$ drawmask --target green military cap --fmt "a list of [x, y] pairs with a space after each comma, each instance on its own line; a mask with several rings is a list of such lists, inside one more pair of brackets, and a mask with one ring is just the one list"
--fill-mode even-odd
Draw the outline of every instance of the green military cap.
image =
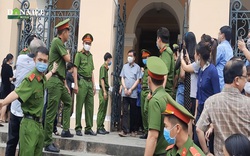
[[155, 56], [152, 56], [148, 58], [147, 61], [148, 73], [150, 77], [155, 79], [158, 80], [164, 80], [164, 75], [167, 75], [168, 71], [168, 70], [164, 62], [160, 58]]
[[141, 50], [142, 56], [142, 58], [145, 58], [150, 56], [151, 55], [150, 51], [146, 50], [148, 49], [143, 49]]
[[66, 19], [60, 22], [55, 26], [57, 29], [58, 30], [69, 29], [69, 23], [70, 19], [68, 19], [70, 18]]
[[87, 42], [92, 42], [93, 40], [93, 36], [89, 33], [87, 33], [82, 37], [82, 41]]
[[169, 103], [167, 103], [166, 108], [166, 110], [161, 114], [168, 115], [173, 115], [175, 116], [184, 122], [188, 124], [192, 118], [193, 120], [194, 118], [194, 117], [188, 110], [171, 98], [168, 98]]

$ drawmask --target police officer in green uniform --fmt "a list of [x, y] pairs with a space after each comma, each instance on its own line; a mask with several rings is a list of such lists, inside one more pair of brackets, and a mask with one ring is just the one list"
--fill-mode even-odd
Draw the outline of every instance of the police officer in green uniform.
[[97, 117], [97, 134], [102, 134], [104, 135], [109, 133], [109, 132], [105, 130], [104, 126], [104, 122], [106, 114], [108, 103], [108, 92], [109, 88], [108, 79], [108, 73], [109, 67], [112, 63], [112, 56], [111, 54], [107, 52], [104, 56], [104, 64], [100, 67], [99, 76], [100, 91], [99, 92], [99, 107]]
[[90, 52], [91, 45], [93, 40], [93, 36], [91, 34], [87, 33], [82, 37], [83, 45], [83, 49], [80, 51], [76, 53], [74, 63], [75, 67], [74, 68], [74, 92], [77, 94], [76, 99], [76, 125], [75, 127], [76, 135], [81, 136], [82, 136], [82, 131], [81, 133], [82, 127], [81, 123], [83, 103], [85, 107], [85, 119], [86, 123], [85, 132], [83, 132], [87, 135], [96, 135], [91, 128], [92, 128], [93, 124], [94, 101], [94, 95], [96, 91], [95, 87], [94, 74], [93, 75], [94, 66], [92, 54]]
[[165, 111], [169, 96], [162, 86], [164, 80], [164, 76], [168, 73], [168, 70], [163, 61], [158, 57], [152, 56], [147, 59], [148, 75], [148, 84], [150, 89], [152, 93], [152, 96], [148, 104], [148, 135], [146, 143], [145, 154], [145, 156], [159, 156], [166, 155], [166, 150], [165, 150], [168, 145], [168, 144], [164, 138], [163, 134], [164, 124], [164, 119], [162, 115], [160, 114]]
[[164, 113], [164, 122], [165, 126], [164, 131], [164, 136], [169, 145], [166, 150], [167, 150], [167, 156], [174, 156], [178, 155], [183, 156], [206, 156], [203, 152], [198, 146], [194, 144], [193, 140], [188, 136], [188, 124], [190, 120], [194, 119], [193, 115], [189, 113], [189, 111], [179, 104], [172, 99], [171, 99], [167, 105]]
[[22, 82], [19, 87], [9, 94], [4, 100], [0, 100], [0, 107], [10, 104], [13, 101], [17, 99], [22, 103], [21, 106], [24, 116], [21, 122], [20, 128], [19, 153], [20, 156], [41, 156], [43, 147], [44, 139], [43, 141], [44, 135], [41, 120], [44, 101], [44, 91], [46, 79], [49, 79], [52, 75], [52, 74], [56, 72], [57, 66], [58, 65], [54, 64], [53, 69], [44, 76], [44, 72], [47, 70], [48, 64], [48, 57], [49, 53], [46, 47], [39, 47], [36, 54], [34, 58], [36, 64], [36, 68], [27, 75]]
[[29, 47], [31, 42], [35, 37], [36, 39], [36, 35], [32, 34], [34, 35], [30, 35], [27, 40], [27, 42], [28, 48], [25, 48], [19, 52], [19, 55], [25, 54], [29, 54], [31, 50], [30, 49]]
[[58, 109], [58, 105], [61, 100], [63, 103], [63, 129], [60, 137], [73, 137], [69, 130], [70, 123], [70, 119], [72, 104], [72, 99], [70, 95], [70, 91], [65, 80], [66, 70], [66, 62], [70, 62], [70, 54], [68, 53], [64, 44], [69, 38], [69, 18], [56, 25], [58, 37], [55, 37], [52, 41], [50, 49], [49, 58], [49, 69], [51, 69], [54, 62], [58, 63], [58, 68], [57, 72], [53, 74], [53, 75], [47, 84], [48, 96], [48, 103], [46, 111], [44, 126], [45, 131], [45, 136], [44, 143], [46, 152], [47, 151], [53, 152], [57, 152], [61, 151], [52, 143], [52, 137], [53, 125]]
[[163, 61], [168, 69], [168, 71], [167, 75], [164, 79], [163, 88], [164, 86], [167, 93], [168, 93], [174, 98], [173, 88], [174, 74], [174, 68], [175, 64], [173, 56], [173, 52], [169, 46], [168, 41], [169, 43], [169, 32], [167, 28], [163, 27], [162, 27], [157, 30], [157, 39], [156, 43], [158, 48], [160, 51], [160, 56], [159, 56]]
[[148, 50], [144, 49], [141, 50], [142, 56], [142, 61], [145, 66], [144, 69], [144, 73], [142, 78], [142, 82], [141, 99], [141, 111], [143, 126], [144, 130], [144, 134], [141, 136], [139, 137], [142, 139], [147, 139], [148, 127], [148, 121], [147, 108], [148, 101], [147, 97], [150, 91], [148, 85], [148, 74], [147, 63], [147, 59], [151, 54]]

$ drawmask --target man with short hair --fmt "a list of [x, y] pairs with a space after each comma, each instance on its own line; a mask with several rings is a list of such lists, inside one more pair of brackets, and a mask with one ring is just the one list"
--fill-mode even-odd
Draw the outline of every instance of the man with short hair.
[[97, 116], [97, 134], [101, 134], [105, 135], [110, 133], [104, 128], [104, 122], [106, 115], [108, 103], [108, 93], [109, 89], [108, 74], [109, 67], [112, 63], [112, 56], [108, 51], [104, 56], [104, 64], [100, 67], [99, 74], [99, 83], [100, 87], [99, 96], [99, 106]]
[[25, 54], [29, 54], [31, 50], [30, 48], [30, 44], [32, 40], [36, 38], [36, 36], [37, 35], [34, 34], [30, 35], [27, 39], [27, 43], [28, 47], [26, 48], [25, 48], [19, 52], [19, 55]]
[[74, 85], [74, 92], [77, 94], [76, 99], [76, 122], [75, 127], [76, 135], [81, 136], [82, 136], [82, 124], [81, 126], [82, 112], [83, 105], [84, 103], [85, 113], [85, 119], [86, 125], [84, 134], [86, 135], [90, 135], [94, 136], [97, 134], [92, 130], [93, 124], [94, 102], [94, 96], [96, 92], [96, 89], [94, 75], [93, 71], [94, 69], [93, 56], [90, 50], [93, 41], [93, 37], [90, 33], [86, 33], [82, 38], [83, 44], [83, 49], [80, 51], [76, 53], [74, 61], [74, 70], [73, 74], [75, 87]]
[[[17, 100], [16, 100], [12, 102], [10, 110], [10, 119], [8, 129], [8, 138], [6, 150], [5, 155], [7, 156], [11, 156], [15, 155], [16, 151], [16, 147], [18, 143], [19, 139], [19, 134], [20, 124], [23, 117], [23, 112], [21, 108], [21, 103]], [[16, 75], [15, 88], [17, 88], [21, 83], [27, 74], [32, 71], [35, 67], [34, 57], [36, 53], [38, 47], [42, 46], [45, 47], [45, 44], [40, 40], [36, 38], [31, 41], [29, 48], [31, 49], [27, 55], [20, 55], [17, 57], [16, 68]]]
[[58, 64], [54, 63], [52, 68], [45, 76], [44, 74], [47, 70], [48, 64], [49, 52], [47, 48], [43, 47], [38, 47], [34, 58], [35, 68], [25, 77], [20, 85], [4, 99], [0, 101], [0, 107], [7, 105], [16, 100], [20, 101], [23, 113], [23, 117], [20, 126], [20, 156], [32, 156], [36, 155], [38, 156], [42, 156], [43, 142], [44, 142], [43, 137], [44, 139], [43, 127], [41, 122], [42, 120], [42, 113], [44, 101], [44, 91], [46, 80], [50, 79], [54, 72], [55, 74]]
[[148, 75], [148, 84], [150, 89], [152, 93], [152, 97], [149, 101], [148, 106], [148, 136], [146, 142], [145, 152], [145, 156], [161, 156], [166, 155], [166, 148], [168, 145], [167, 141], [165, 140], [163, 135], [164, 123], [164, 117], [160, 114], [164, 112], [166, 108], [166, 104], [169, 103], [169, 99], [172, 99], [170, 95], [165, 91], [163, 87], [164, 77], [168, 72], [168, 70], [164, 62], [158, 57], [152, 56], [147, 59]]
[[219, 44], [217, 48], [216, 59], [216, 63], [215, 65], [218, 72], [220, 85], [220, 90], [222, 90], [224, 86], [224, 82], [223, 71], [224, 67], [229, 60], [233, 57], [233, 52], [232, 48], [230, 44], [230, 42], [232, 35], [232, 29], [228, 26], [223, 26], [222, 28], [221, 26], [218, 36], [218, 40]]
[[157, 37], [156, 41], [157, 47], [158, 48], [160, 52], [160, 56], [158, 56], [162, 59], [166, 66], [168, 70], [168, 72], [166, 76], [164, 78], [163, 86], [168, 94], [172, 96], [173, 98], [174, 94], [173, 88], [174, 82], [174, 70], [175, 64], [173, 54], [173, 52], [170, 47], [168, 43], [169, 43], [169, 38], [170, 36], [168, 28], [162, 27], [157, 30]]
[[[137, 86], [141, 77], [141, 73], [140, 66], [137, 64], [135, 62], [136, 53], [135, 50], [130, 50], [129, 52], [128, 50], [128, 54], [127, 61], [129, 62], [124, 65], [120, 74], [122, 86], [123, 107], [122, 127], [122, 131], [119, 134], [119, 136], [124, 137], [128, 135], [126, 134], [131, 132], [131, 136], [134, 137], [136, 136], [135, 131], [139, 130], [138, 129], [138, 120], [137, 113], [138, 113], [136, 104], [137, 100]], [[130, 119], [128, 116], [128, 110], [130, 110]], [[130, 127], [129, 129], [128, 123], [130, 120]]]
[[165, 140], [169, 143], [169, 145], [166, 150], [167, 150], [167, 156], [174, 156], [178, 155], [193, 156], [197, 155], [202, 156], [200, 155], [205, 156], [205, 155], [202, 151], [193, 141], [189, 136], [188, 133], [188, 125], [194, 118], [192, 114], [182, 106], [173, 100], [170, 100], [166, 107], [166, 109], [164, 113], [164, 124], [165, 124], [164, 133]]
[[241, 93], [247, 81], [247, 71], [243, 61], [235, 59], [231, 59], [233, 60], [228, 61], [223, 71], [224, 76], [225, 86], [221, 93], [216, 94], [208, 98], [205, 102], [203, 111], [197, 123], [197, 129], [196, 129], [200, 144], [205, 154], [209, 154], [209, 151], [206, 145], [204, 134], [212, 124], [214, 131], [214, 152], [215, 156], [219, 156], [223, 155], [223, 143], [226, 138], [235, 133], [241, 133], [247, 136], [250, 136], [250, 125], [249, 127], [250, 119], [250, 99]]
[[49, 69], [51, 69], [54, 62], [58, 63], [58, 68], [57, 72], [53, 73], [52, 78], [48, 81], [46, 86], [48, 91], [48, 100], [44, 125], [45, 141], [44, 139], [45, 151], [56, 152], [58, 153], [60, 150], [54, 144], [52, 138], [53, 124], [57, 113], [60, 100], [63, 102], [63, 129], [60, 137], [73, 137], [69, 130], [70, 123], [70, 119], [72, 104], [72, 99], [70, 95], [70, 91], [68, 87], [65, 79], [66, 75], [66, 62], [70, 62], [70, 54], [68, 53], [64, 44], [69, 38], [69, 23], [70, 19], [66, 19], [56, 25], [58, 36], [53, 39], [51, 45], [49, 55]]

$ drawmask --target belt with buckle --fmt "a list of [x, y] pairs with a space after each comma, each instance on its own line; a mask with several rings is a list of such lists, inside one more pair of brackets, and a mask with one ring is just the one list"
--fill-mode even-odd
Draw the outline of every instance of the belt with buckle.
[[39, 123], [43, 122], [42, 121], [42, 118], [38, 117], [32, 115], [24, 114], [24, 118], [30, 119], [35, 121]]
[[143, 91], [148, 90], [150, 89], [147, 87], [142, 87], [142, 89]]
[[92, 81], [92, 77], [87, 77], [80, 75], [79, 74], [79, 78], [83, 79], [87, 81]]

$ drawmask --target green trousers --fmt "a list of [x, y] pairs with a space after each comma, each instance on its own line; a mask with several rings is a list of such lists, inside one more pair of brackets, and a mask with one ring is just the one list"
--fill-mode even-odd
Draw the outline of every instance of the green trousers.
[[[103, 91], [104, 90], [100, 89], [99, 94], [99, 105], [97, 117], [97, 129], [104, 129], [104, 122], [106, 115], [108, 103], [108, 96], [106, 100], [104, 98]], [[108, 93], [108, 90], [105, 91]]]
[[70, 119], [72, 104], [72, 99], [66, 88], [61, 80], [55, 77], [51, 77], [48, 81], [47, 83], [48, 95], [48, 100], [45, 118], [44, 127], [44, 133], [45, 137], [44, 144], [46, 146], [51, 144], [52, 142], [52, 137], [53, 125], [56, 115], [58, 111], [58, 107], [60, 99], [63, 103], [63, 130], [68, 130], [70, 126]]
[[93, 121], [94, 103], [94, 97], [93, 90], [92, 81], [88, 81], [83, 79], [80, 79], [78, 82], [78, 93], [76, 97], [76, 125], [75, 130], [82, 130], [81, 120], [82, 116], [82, 111], [83, 105], [84, 103], [85, 113], [85, 120], [86, 124], [85, 131], [88, 130], [90, 130], [93, 126]]
[[148, 110], [147, 112], [148, 102], [147, 98], [149, 91], [150, 90], [142, 90], [141, 93], [141, 110], [142, 120], [145, 134], [146, 133], [148, 132]]
[[19, 136], [20, 148], [19, 155], [22, 156], [42, 156], [43, 145], [44, 141], [44, 134], [42, 124], [30, 119], [23, 118], [20, 125], [20, 129]]

